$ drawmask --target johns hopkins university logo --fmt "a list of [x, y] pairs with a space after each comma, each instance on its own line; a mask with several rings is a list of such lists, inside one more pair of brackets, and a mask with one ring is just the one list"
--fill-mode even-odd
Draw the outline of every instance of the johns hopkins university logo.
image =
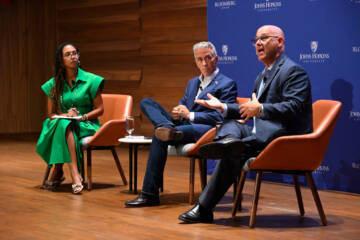
[[222, 64], [233, 64], [238, 60], [237, 57], [238, 56], [234, 56], [228, 55], [229, 51], [229, 46], [227, 44], [223, 44], [221, 48], [223, 56], [219, 56], [219, 62], [217, 63]]
[[232, 7], [236, 6], [236, 1], [234, 0], [230, 0], [232, 1], [215, 1], [214, 4], [215, 8], [224, 9], [228, 9]]
[[327, 173], [325, 172], [330, 172], [330, 167], [326, 165], [320, 165], [318, 169], [314, 171], [314, 174], [320, 174], [324, 175]]
[[222, 45], [222, 51], [224, 56], [226, 56], [228, 51], [228, 46], [226, 45]]
[[266, 0], [261, 1], [257, 0], [254, 4], [254, 10], [255, 10], [259, 12], [263, 12], [276, 11], [280, 8], [282, 7], [282, 1]]
[[350, 0], [351, 3], [360, 4], [360, 0]]
[[311, 49], [314, 54], [317, 50], [318, 46], [318, 41], [311, 41], [310, 46]]
[[360, 53], [360, 46], [353, 46], [352, 48], [352, 52], [355, 53]]
[[354, 121], [360, 121], [360, 112], [352, 111], [350, 111], [349, 115], [350, 116], [348, 117]]
[[300, 53], [299, 58], [300, 61], [304, 63], [323, 63], [330, 59], [330, 54], [327, 52], [318, 52], [319, 44], [319, 42], [317, 41], [310, 41], [310, 47], [311, 53]]

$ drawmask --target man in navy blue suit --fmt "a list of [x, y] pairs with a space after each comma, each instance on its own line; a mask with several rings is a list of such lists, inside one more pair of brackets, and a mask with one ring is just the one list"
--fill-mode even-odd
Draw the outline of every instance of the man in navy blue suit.
[[[220, 159], [208, 184], [199, 198], [199, 202], [190, 210], [180, 215], [179, 219], [183, 221], [193, 223], [213, 221], [213, 210], [236, 178], [241, 172], [243, 165], [248, 158], [256, 156], [268, 143], [277, 137], [285, 135], [300, 134], [312, 132], [312, 101], [310, 81], [306, 72], [298, 65], [289, 59], [284, 53], [284, 43], [285, 39], [283, 31], [278, 27], [266, 24], [258, 29], [255, 37], [252, 41], [255, 47], [258, 60], [265, 64], [265, 68], [257, 77], [251, 101], [242, 105], [236, 104], [227, 104], [209, 94], [209, 100], [194, 100], [198, 104], [222, 111], [227, 119], [218, 131], [214, 142], [205, 145], [199, 149], [201, 156], [207, 158]], [[254, 123], [252, 127], [233, 120], [238, 118], [248, 119], [253, 118]]]
[[199, 99], [208, 100], [207, 94], [211, 94], [223, 102], [228, 103], [236, 103], [237, 89], [235, 81], [220, 73], [216, 65], [218, 58], [214, 45], [209, 42], [201, 42], [194, 45], [193, 48], [196, 64], [202, 74], [189, 81], [183, 97], [180, 101], [178, 106], [174, 107], [170, 114], [159, 104], [151, 98], [146, 98], [142, 100], [140, 105], [142, 111], [154, 125], [155, 130], [155, 134], [152, 138], [152, 142], [147, 164], [141, 195], [136, 198], [125, 203], [126, 207], [139, 207], [159, 205], [159, 189], [162, 184], [163, 173], [167, 157], [167, 149], [169, 144], [175, 145], [195, 142], [206, 132], [220, 121], [223, 121], [223, 114], [218, 110], [210, 109], [194, 102], [195, 99]]

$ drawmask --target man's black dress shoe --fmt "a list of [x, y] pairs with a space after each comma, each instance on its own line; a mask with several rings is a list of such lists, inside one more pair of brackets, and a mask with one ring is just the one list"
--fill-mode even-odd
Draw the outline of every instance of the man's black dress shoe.
[[132, 200], [130, 200], [125, 203], [126, 207], [140, 207], [153, 206], [157, 206], [160, 204], [159, 197], [151, 196], [146, 196], [142, 194], [140, 196]]
[[190, 210], [184, 213], [179, 216], [179, 220], [181, 220], [188, 223], [209, 223], [213, 222], [213, 212], [204, 208], [198, 203]]
[[218, 159], [222, 159], [228, 157], [236, 157], [240, 156], [243, 151], [244, 151], [245, 145], [240, 139], [232, 137], [226, 137], [224, 138], [204, 145], [199, 148], [199, 153], [201, 157], [205, 158]]
[[183, 139], [183, 132], [178, 130], [175, 128], [171, 126], [163, 126], [165, 127], [160, 127], [156, 128], [155, 133], [155, 135], [159, 140], [164, 141], [179, 141]]

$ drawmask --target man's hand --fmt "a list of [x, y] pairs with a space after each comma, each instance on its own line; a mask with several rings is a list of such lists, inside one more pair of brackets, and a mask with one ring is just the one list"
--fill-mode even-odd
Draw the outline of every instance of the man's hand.
[[242, 104], [239, 107], [239, 111], [242, 118], [245, 118], [245, 121], [259, 114], [260, 113], [261, 105], [258, 100], [255, 93], [252, 94], [252, 99], [248, 103]]
[[178, 120], [182, 118], [189, 119], [190, 117], [190, 112], [186, 106], [184, 105], [179, 105], [175, 107], [174, 107], [171, 113], [172, 116], [174, 120]]
[[207, 96], [209, 99], [210, 100], [195, 99], [195, 103], [212, 109], [219, 110], [222, 112], [224, 112], [225, 108], [225, 104], [219, 101], [220, 100], [210, 94], [209, 92], [207, 95]]

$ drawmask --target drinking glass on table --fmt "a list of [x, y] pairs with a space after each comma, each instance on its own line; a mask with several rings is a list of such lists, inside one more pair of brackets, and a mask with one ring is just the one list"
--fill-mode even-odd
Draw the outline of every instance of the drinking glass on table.
[[132, 133], [134, 132], [135, 128], [135, 124], [134, 117], [132, 116], [127, 116], [126, 119], [126, 130], [128, 134], [127, 138], [128, 137], [132, 138], [130, 137], [132, 137]]

